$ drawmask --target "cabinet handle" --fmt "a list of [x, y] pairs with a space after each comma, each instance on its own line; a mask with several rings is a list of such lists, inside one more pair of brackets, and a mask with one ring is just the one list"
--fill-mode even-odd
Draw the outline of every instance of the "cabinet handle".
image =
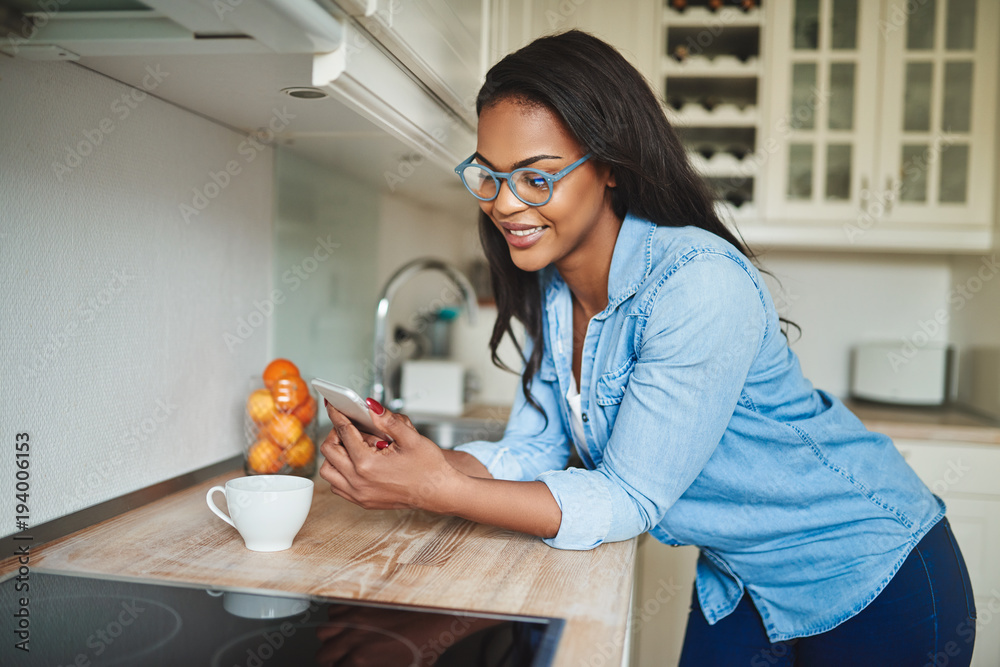
[[861, 176], [861, 187], [859, 196], [860, 200], [860, 206], [863, 213], [868, 213], [870, 199], [869, 180], [867, 176]]

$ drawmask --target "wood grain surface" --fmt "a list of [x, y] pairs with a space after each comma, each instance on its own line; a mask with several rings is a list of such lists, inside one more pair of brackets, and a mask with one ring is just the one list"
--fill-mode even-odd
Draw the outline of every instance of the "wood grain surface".
[[909, 439], [966, 442], [1000, 445], [1000, 423], [948, 406], [916, 407], [883, 405], [849, 400], [844, 403], [864, 424], [869, 430], [883, 433], [894, 439]]
[[[111, 577], [174, 581], [203, 585], [293, 592], [370, 601], [464, 610], [559, 617], [567, 620], [554, 664], [576, 667], [600, 656], [600, 665], [619, 665], [624, 647], [635, 556], [635, 540], [603, 545], [591, 551], [562, 551], [548, 547], [535, 537], [420, 511], [366, 511], [338, 498], [318, 477], [310, 514], [290, 550], [272, 554], [247, 551], [237, 531], [211, 513], [204, 500], [207, 489], [242, 474], [234, 471], [32, 550], [32, 571], [97, 574]], [[0, 567], [3, 573], [17, 566], [8, 558]], [[216, 502], [224, 507], [223, 494], [215, 494]]]

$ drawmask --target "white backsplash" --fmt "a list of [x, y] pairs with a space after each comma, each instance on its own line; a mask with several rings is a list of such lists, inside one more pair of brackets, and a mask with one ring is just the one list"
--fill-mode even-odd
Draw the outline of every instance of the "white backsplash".
[[[35, 525], [236, 455], [242, 450], [242, 387], [266, 359], [268, 333], [252, 326], [241, 339], [238, 326], [270, 288], [272, 192], [272, 150], [254, 151], [252, 162], [238, 150], [244, 136], [76, 65], [62, 62], [37, 62], [0, 56], [0, 144], [3, 148], [0, 188], [0, 273], [5, 290], [0, 345], [0, 372], [5, 390], [0, 468], [6, 476], [0, 487], [13, 488], [15, 433], [30, 434], [30, 525]], [[13, 517], [14, 494], [0, 497], [0, 517]], [[16, 531], [12, 520], [0, 526], [0, 536]], [[239, 167], [237, 174], [223, 174], [229, 161]], [[125, 94], [133, 101], [131, 108], [120, 102]]]

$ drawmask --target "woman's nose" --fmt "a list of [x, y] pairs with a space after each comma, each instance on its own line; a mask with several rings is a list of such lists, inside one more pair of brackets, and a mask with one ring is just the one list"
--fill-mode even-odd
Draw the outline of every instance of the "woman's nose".
[[506, 215], [526, 209], [529, 206], [516, 197], [511, 188], [507, 179], [502, 179], [499, 191], [493, 203], [496, 211], [502, 215]]

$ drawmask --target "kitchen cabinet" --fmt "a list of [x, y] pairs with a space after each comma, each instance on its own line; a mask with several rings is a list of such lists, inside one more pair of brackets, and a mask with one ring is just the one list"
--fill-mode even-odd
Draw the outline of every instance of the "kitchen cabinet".
[[763, 220], [746, 227], [749, 240], [814, 246], [971, 252], [989, 249], [992, 241], [997, 83], [997, 43], [993, 37], [1000, 21], [1000, 5], [982, 0], [929, 0], [919, 3], [891, 0], [881, 3], [852, 0], [774, 0], [767, 4], [769, 72], [766, 83], [769, 110], [762, 143], [766, 185]]
[[655, 90], [659, 90], [660, 12], [659, 2], [647, 0], [622, 0], [614, 2], [594, 2], [586, 0], [500, 0], [494, 3], [492, 32], [494, 44], [490, 56], [489, 64], [494, 63], [505, 55], [541, 36], [577, 29], [590, 33], [614, 45], [651, 83]]
[[[399, 192], [420, 199], [456, 183], [452, 168], [475, 149], [475, 115], [471, 100], [482, 80], [488, 16], [483, 0], [263, 0], [254, 3], [201, 0], [148, 0], [144, 3], [127, 3], [128, 11], [115, 10], [120, 3], [90, 3], [80, 11], [38, 12], [19, 18], [38, 22], [29, 39], [6, 40], [0, 49], [18, 59], [55, 59], [71, 61], [147, 92], [150, 71], [170, 73], [156, 89], [156, 96], [247, 133], [263, 133], [265, 144], [277, 138], [266, 131], [277, 110], [290, 109], [277, 140], [303, 155], [394, 193]], [[427, 161], [437, 169], [419, 169]], [[323, 99], [326, 94], [342, 104]]]
[[482, 82], [489, 45], [486, 3], [481, 0], [381, 0], [362, 3], [352, 0], [337, 0], [337, 4], [355, 19], [357, 27], [365, 34], [358, 39], [358, 45], [369, 39], [375, 40], [387, 50], [443, 103], [472, 128], [476, 124], [475, 97]]
[[1000, 24], [1000, 4], [984, 0], [770, 0], [746, 11], [731, 5], [712, 11], [705, 2], [689, 1], [679, 10], [670, 2], [585, 3], [578, 0], [509, 0], [495, 5], [493, 16], [494, 59], [542, 34], [577, 28], [594, 33], [618, 47], [648, 79], [662, 98], [696, 169], [714, 186], [722, 218], [735, 224], [751, 246], [828, 249], [974, 253], [992, 248], [996, 215], [993, 192], [996, 176], [998, 43], [993, 37]]
[[957, 441], [897, 439], [893, 440], [900, 452], [915, 471], [934, 493], [943, 499], [947, 506], [947, 515], [964, 556], [975, 595], [978, 616], [976, 644], [972, 663], [973, 667], [994, 667], [1000, 663], [1000, 569], [1000, 488], [996, 481], [1000, 472], [1000, 446]]
[[708, 180], [716, 195], [720, 212], [725, 219], [753, 219], [759, 216], [760, 163], [755, 159], [761, 122], [760, 105], [761, 100], [763, 12], [755, 7], [746, 11], [730, 6], [711, 11], [706, 7], [679, 3], [683, 10], [668, 6], [663, 10], [659, 84], [667, 104], [668, 119], [675, 125], [694, 168]]
[[862, 193], [870, 189], [875, 155], [876, 115], [863, 111], [876, 108], [878, 61], [871, 54], [878, 52], [878, 4], [873, 2], [851, 3], [815, 0], [808, 2], [787, 3], [772, 14], [770, 96], [772, 100], [768, 140], [782, 147], [768, 156], [769, 179], [766, 204], [769, 216], [779, 219], [818, 221], [850, 221], [863, 204]]

